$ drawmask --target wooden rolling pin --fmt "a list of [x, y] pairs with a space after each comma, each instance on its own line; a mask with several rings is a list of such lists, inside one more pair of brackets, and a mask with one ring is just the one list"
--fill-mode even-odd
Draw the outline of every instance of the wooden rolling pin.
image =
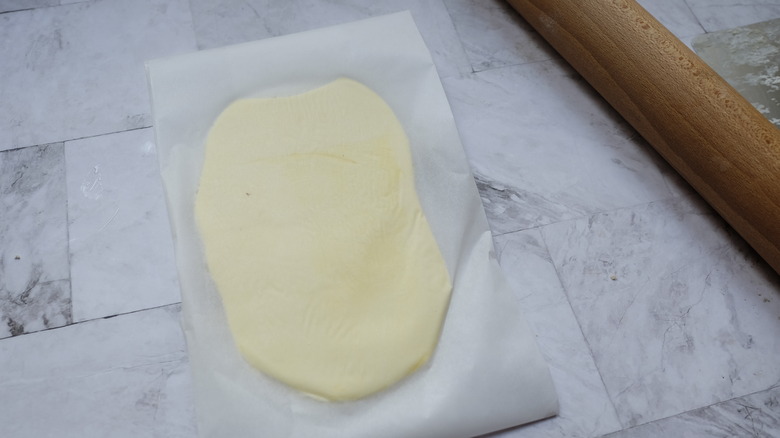
[[776, 271], [780, 274], [780, 130], [769, 122], [747, 101], [651, 15], [633, 0], [507, 0], [623, 117], [624, 117]]

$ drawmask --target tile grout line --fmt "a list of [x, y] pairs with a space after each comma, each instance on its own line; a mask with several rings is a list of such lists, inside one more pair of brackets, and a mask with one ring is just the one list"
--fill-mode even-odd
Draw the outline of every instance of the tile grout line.
[[642, 427], [688, 414], [697, 411], [710, 408], [719, 405], [740, 399], [760, 394], [780, 387], [780, 382], [777, 382], [764, 389], [759, 390], [746, 394], [719, 401], [706, 405], [694, 408], [674, 414], [654, 420], [644, 423], [639, 424], [613, 432], [601, 435], [599, 438], [604, 438], [616, 433], [621, 432], [629, 431], [637, 428]]
[[[645, 202], [619, 207], [613, 209], [598, 211], [599, 212], [588, 213], [575, 217], [537, 225], [531, 226], [527, 228], [520, 228], [518, 229], [494, 234], [494, 237], [496, 237], [532, 230], [537, 230], [552, 225], [575, 221], [593, 217], [594, 216], [614, 213], [624, 210], [629, 210], [661, 202], [665, 202], [683, 198], [683, 195], [676, 195], [671, 192], [668, 196]], [[694, 192], [698, 197], [698, 192]], [[706, 202], [705, 204], [709, 206]]]
[[91, 322], [100, 320], [111, 319], [115, 317], [129, 315], [146, 311], [151, 310], [161, 309], [172, 306], [181, 305], [182, 301], [177, 301], [171, 303], [140, 309], [135, 310], [126, 312], [121, 312], [116, 314], [99, 317], [89, 319], [77, 322], [73, 324], [78, 324], [87, 322]]
[[36, 8], [37, 7], [31, 7], [33, 8], [18, 9], [14, 10], [4, 11], [0, 12], [0, 15], [15, 13], [20, 12], [31, 11], [37, 9], [41, 8], [40, 7]]
[[69, 304], [69, 324], [67, 325], [73, 324], [73, 295], [72, 272], [72, 258], [70, 233], [69, 203], [70, 199], [67, 181], [68, 176], [67, 155], [65, 149], [65, 143], [63, 140], [62, 145], [63, 175], [63, 185], [65, 188], [65, 208], [66, 248], [67, 252], [68, 274]]
[[[458, 29], [458, 26], [446, 1], [441, 1], [447, 13], [458, 40], [461, 50], [464, 52], [465, 58], [469, 65], [471, 71], [464, 74], [469, 75], [475, 75], [487, 71], [497, 70], [503, 68], [520, 66], [540, 63], [548, 61], [553, 61], [557, 59], [562, 60], [564, 59], [555, 51], [556, 56], [539, 60], [522, 62], [503, 65], [481, 69], [477, 69], [474, 63], [471, 59], [468, 52], [465, 47], [463, 37]], [[521, 16], [515, 11], [511, 11], [519, 16]], [[544, 42], [552, 49], [546, 41]]]
[[150, 125], [144, 126], [137, 127], [116, 131], [101, 133], [68, 139], [62, 140], [58, 140], [45, 143], [33, 144], [11, 148], [0, 151], [0, 153], [13, 152], [29, 148], [42, 146], [59, 143], [63, 143], [99, 137], [133, 131], [152, 128], [154, 125]]
[[[441, 0], [441, 3], [446, 13], [455, 35], [456, 35], [459, 49], [463, 58], [468, 65], [469, 72], [460, 72], [461, 68], [462, 67], [458, 66], [458, 76], [462, 76], [476, 73], [472, 60], [466, 47], [464, 39], [459, 30], [454, 17], [446, 0]], [[440, 81], [446, 79], [440, 75]]]
[[74, 138], [66, 140], [62, 140], [63, 143], [68, 142], [94, 138], [99, 137], [127, 132], [130, 132], [144, 129], [148, 129], [154, 126], [150, 124], [151, 125], [137, 127], [116, 131], [101, 133]]
[[5, 11], [0, 12], [0, 15], [7, 14], [37, 10], [42, 9], [46, 9], [60, 7], [66, 7], [90, 1], [91, 0], [79, 0], [63, 4], [61, 3], [45, 5], [29, 7], [29, 8], [16, 9]]
[[692, 15], [701, 29], [703, 30], [705, 34], [709, 33], [709, 32], [705, 27], [694, 10], [690, 5], [688, 1], [689, 0], [683, 0], [683, 3]]
[[[509, 68], [525, 66], [539, 64], [547, 62], [564, 62], [567, 66], [571, 66], [566, 60], [559, 55], [553, 57], [532, 61], [528, 61], [524, 62], [509, 64], [486, 68], [479, 70], [473, 70], [472, 66], [472, 74], [478, 74], [484, 72], [494, 71], [499, 70], [505, 68]], [[579, 73], [575, 71], [576, 72], [579, 77]]]
[[134, 310], [133, 311], [121, 312], [116, 314], [93, 318], [67, 324], [62, 326], [47, 328], [30, 332], [28, 332], [15, 336], [9, 336], [4, 338], [0, 338], [0, 342], [12, 339], [21, 338], [27, 335], [35, 334], [62, 329], [86, 323], [109, 319], [116, 317], [124, 316], [147, 311], [161, 309], [172, 306], [181, 305], [181, 301], [180, 301], [170, 303], [152, 307]]
[[537, 232], [541, 238], [548, 256], [558, 279], [560, 285], [563, 290], [568, 305], [571, 312], [574, 317], [580, 331], [581, 335], [587, 346], [592, 360], [595, 367], [616, 419], [622, 428], [609, 433], [619, 432], [617, 431], [625, 430], [625, 426], [616, 408], [615, 403], [610, 393], [597, 362], [590, 343], [582, 328], [582, 325], [576, 312], [574, 311], [568, 291], [558, 267], [554, 260], [543, 232], [540, 227]]

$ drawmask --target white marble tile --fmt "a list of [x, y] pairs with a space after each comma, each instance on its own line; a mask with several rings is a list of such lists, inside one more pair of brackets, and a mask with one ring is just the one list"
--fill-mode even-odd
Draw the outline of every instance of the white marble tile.
[[0, 338], [22, 334], [64, 325], [71, 322], [71, 311], [67, 238], [67, 219], [63, 147], [60, 143], [0, 152]]
[[102, 319], [0, 341], [0, 422], [3, 426], [3, 436], [14, 437], [140, 437], [192, 437], [196, 435], [189, 368], [183, 335], [179, 326], [179, 306], [171, 306], [107, 319]]
[[686, 0], [694, 13], [705, 30], [709, 32], [752, 24], [780, 17], [780, 2], [776, 0], [720, 0], [716, 2], [709, 0]]
[[700, 24], [688, 5], [685, 0], [638, 0], [638, 3], [642, 6], [677, 37], [682, 39], [704, 33], [704, 29]]
[[675, 170], [671, 166], [667, 165], [665, 166], [661, 166], [661, 172], [668, 188], [674, 197], [684, 197], [692, 199], [702, 199], [700, 195], [695, 190], [682, 176], [682, 175]]
[[768, 390], [737, 398], [625, 430], [608, 435], [609, 438], [651, 438], [671, 436], [687, 438], [728, 438], [737, 437], [770, 438], [780, 436], [780, 387], [776, 386]]
[[493, 233], [501, 233], [519, 230], [664, 198], [671, 195], [658, 168], [666, 165], [638, 136], [591, 88], [562, 61], [546, 61], [485, 71], [465, 77], [444, 79], [444, 84], [467, 155], [474, 171]]
[[496, 248], [502, 268], [532, 330], [536, 335], [540, 349], [550, 367], [560, 404], [560, 414], [554, 418], [488, 436], [495, 437], [595, 437], [621, 428], [615, 411], [566, 297], [544, 243], [538, 230], [528, 230], [499, 236], [495, 240]]
[[547, 226], [542, 232], [571, 304], [623, 425], [634, 426], [768, 388], [780, 381], [780, 346], [776, 335], [780, 328], [780, 279], [705, 205], [682, 197]]
[[148, 59], [194, 50], [195, 42], [187, 0], [142, 0], [129, 2], [120, 0], [97, 0], [89, 2], [10, 13], [0, 15], [0, 73], [4, 83], [0, 90], [0, 150], [79, 138], [104, 133], [121, 131], [151, 125], [150, 106], [143, 62]]
[[390, 2], [369, 2], [358, 0], [297, 0], [283, 1], [261, 0], [191, 0], [192, 12], [199, 48], [210, 48], [287, 34], [354, 21], [380, 15], [406, 10], [410, 11], [432, 56], [440, 76], [451, 76], [470, 71], [469, 64], [446, 9], [440, 0], [401, 0]]
[[505, 0], [444, 0], [474, 71], [480, 71], [488, 69], [556, 58], [557, 54]]
[[65, 147], [67, 178], [73, 320], [80, 321], [164, 305], [180, 301], [179, 289], [167, 212], [157, 164], [152, 128], [131, 131], [66, 142]]

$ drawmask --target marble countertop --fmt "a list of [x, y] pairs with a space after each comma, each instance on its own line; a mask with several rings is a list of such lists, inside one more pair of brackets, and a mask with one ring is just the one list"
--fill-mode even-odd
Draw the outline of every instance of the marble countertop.
[[[0, 343], [0, 422], [7, 437], [69, 436], [186, 437], [196, 436], [188, 356], [179, 324], [180, 298], [168, 222], [156, 161], [144, 60], [312, 29], [406, 9], [410, 10], [437, 64], [492, 229], [498, 256], [552, 371], [562, 410], [558, 417], [490, 436], [531, 437], [780, 436], [780, 279], [570, 67], [501, 0], [136, 0], [0, 0]], [[641, 0], [641, 4], [687, 44], [696, 35], [780, 17], [778, 0]]]

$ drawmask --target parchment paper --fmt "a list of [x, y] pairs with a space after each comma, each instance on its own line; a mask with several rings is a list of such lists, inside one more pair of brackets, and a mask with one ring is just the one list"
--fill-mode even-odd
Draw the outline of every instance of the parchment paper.
[[[199, 433], [205, 437], [469, 437], [556, 415], [557, 401], [549, 372], [511, 294], [496, 261], [484, 212], [442, 87], [429, 54], [408, 11], [333, 27], [147, 62], [147, 70], [152, 92], [154, 121], [161, 172], [167, 195], [182, 293], [183, 325], [192, 365]], [[208, 273], [194, 217], [194, 202], [208, 129], [221, 111], [236, 99], [253, 96], [280, 96], [300, 93], [344, 76], [360, 81], [382, 96], [396, 113], [410, 140], [420, 201], [453, 278], [454, 290], [438, 347], [427, 365], [389, 389], [355, 402], [330, 403], [314, 400], [262, 374], [244, 361], [234, 346], [218, 293]]]

